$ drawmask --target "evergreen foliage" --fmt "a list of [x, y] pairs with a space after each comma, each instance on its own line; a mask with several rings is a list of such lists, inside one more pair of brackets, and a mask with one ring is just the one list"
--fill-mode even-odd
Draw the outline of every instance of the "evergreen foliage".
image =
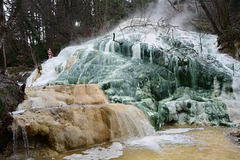
[[[133, 17], [136, 12], [143, 15], [141, 17], [151, 16], [146, 14], [147, 6], [151, 3], [157, 3], [159, 0], [93, 0], [89, 1], [67, 0], [14, 0], [12, 1], [2, 1], [1, 4], [0, 20], [1, 26], [0, 32], [1, 36], [0, 45], [1, 54], [0, 55], [0, 63], [4, 63], [6, 61], [8, 67], [15, 66], [32, 67], [37, 66], [47, 59], [47, 52], [48, 48], [51, 48], [55, 57], [62, 48], [70, 44], [78, 44], [108, 32], [122, 20]], [[240, 10], [240, 1], [236, 0], [215, 0], [211, 1], [201, 0], [197, 0], [203, 3], [209, 11], [208, 18], [212, 18], [215, 24], [213, 28], [219, 36], [219, 46], [221, 43], [223, 52], [229, 52], [233, 57], [238, 58], [236, 54], [237, 49], [239, 50], [240, 44], [239, 40]], [[175, 5], [190, 4], [190, 1], [177, 1], [171, 0], [171, 5]], [[205, 23], [205, 27], [201, 29], [209, 29], [209, 24]]]
[[[2, 27], [9, 30], [4, 38], [5, 42], [7, 65], [9, 67], [22, 65], [28, 67], [36, 66], [47, 58], [47, 53], [48, 47], [52, 49], [54, 56], [65, 46], [74, 43], [81, 43], [89, 39], [87, 37], [92, 38], [107, 32], [118, 24], [121, 20], [130, 16], [136, 11], [139, 10], [143, 11], [150, 2], [156, 2], [156, 0], [131, 0], [133, 1], [125, 0], [95, 0], [89, 1], [67, 0], [22, 0], [20, 1], [14, 0], [12, 1], [4, 2], [1, 6], [6, 9], [2, 9], [1, 23], [5, 25]], [[7, 26], [7, 22], [4, 21], [4, 15], [8, 19], [13, 18], [14, 22], [11, 26]], [[21, 8], [19, 7], [17, 14], [11, 10], [16, 7], [16, 3], [21, 3]], [[37, 65], [32, 59], [32, 56], [35, 56]], [[1, 53], [0, 60], [4, 59], [3, 58]]]

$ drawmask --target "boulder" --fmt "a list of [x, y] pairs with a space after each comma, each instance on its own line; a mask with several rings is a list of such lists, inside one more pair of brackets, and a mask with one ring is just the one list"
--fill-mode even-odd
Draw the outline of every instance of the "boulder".
[[0, 138], [1, 136], [0, 143], [0, 152], [2, 152], [4, 151], [6, 147], [8, 142], [11, 140], [12, 136], [11, 132], [7, 129], [8, 127], [12, 122], [12, 118], [9, 112], [11, 112], [15, 111], [19, 103], [21, 103], [24, 99], [24, 94], [20, 88], [17, 84], [7, 77], [1, 74], [0, 75]]
[[162, 122], [167, 124], [176, 122], [180, 124], [184, 124], [211, 125], [234, 126], [237, 124], [231, 123], [228, 112], [226, 104], [216, 99], [209, 98], [211, 94], [211, 92], [202, 91], [202, 92], [197, 91], [190, 88], [178, 88], [175, 92], [173, 96], [170, 98], [159, 101], [158, 111], [160, 114], [160, 118]]
[[228, 134], [233, 142], [238, 145], [240, 145], [240, 130], [238, 129], [239, 130], [235, 130], [231, 132]]
[[[29, 145], [30, 151], [37, 148], [47, 148], [54, 151], [61, 152], [74, 149], [87, 148], [97, 144], [109, 141], [117, 141], [132, 137], [141, 136], [139, 137], [155, 132], [144, 112], [137, 108], [131, 105], [117, 104], [110, 104], [107, 98], [101, 89], [95, 84], [88, 84], [86, 85], [61, 85], [26, 88], [26, 93], [28, 97], [19, 107], [19, 111], [14, 113], [14, 123], [12, 128], [17, 141], [24, 141], [24, 133], [26, 133]], [[17, 147], [12, 148], [24, 148], [19, 145], [28, 143], [26, 142], [16, 142]], [[64, 106], [60, 106], [59, 104], [65, 104]]]
[[[141, 118], [148, 121], [140, 110], [135, 107], [121, 104], [107, 104], [109, 105], [93, 106], [92, 107], [75, 105], [57, 108], [53, 108], [49, 109], [43, 108], [37, 110], [24, 112], [23, 114], [15, 115], [15, 124], [17, 127], [16, 133], [21, 137], [22, 131], [22, 127], [24, 127], [27, 133], [29, 143], [32, 148], [36, 148], [37, 144], [41, 146], [49, 144], [50, 148], [58, 152], [62, 152], [73, 149], [90, 147], [90, 146], [112, 140], [115, 141], [124, 138], [128, 138], [141, 135], [142, 136], [146, 135], [146, 132], [142, 126], [135, 126]], [[135, 120], [130, 119], [127, 112], [132, 110], [141, 116]], [[46, 138], [43, 142], [47, 144], [41, 144], [41, 142], [36, 142], [39, 137]]]
[[108, 98], [106, 97], [104, 93], [99, 87], [97, 84], [93, 84], [89, 85], [56, 85], [44, 86], [30, 87], [26, 87], [25, 91], [28, 97], [20, 106], [19, 104], [18, 110], [28, 109], [39, 108], [46, 108], [61, 107], [74, 104], [83, 105], [97, 105], [108, 104], [109, 102]]

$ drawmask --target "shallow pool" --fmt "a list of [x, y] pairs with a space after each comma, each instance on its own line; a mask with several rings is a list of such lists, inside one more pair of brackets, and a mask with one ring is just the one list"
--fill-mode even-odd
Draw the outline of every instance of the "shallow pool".
[[77, 150], [64, 153], [58, 155], [54, 157], [42, 157], [39, 159], [53, 159], [58, 160], [62, 159], [71, 160], [94, 160], [103, 159], [126, 160], [240, 160], [240, 146], [235, 145], [231, 141], [227, 136], [228, 133], [233, 130], [233, 128], [217, 127], [200, 127], [178, 126], [173, 126], [171, 127], [165, 127], [158, 132], [154, 135], [148, 136], [142, 138], [138, 138], [130, 139], [126, 141], [122, 142], [116, 142], [103, 144], [86, 150]]

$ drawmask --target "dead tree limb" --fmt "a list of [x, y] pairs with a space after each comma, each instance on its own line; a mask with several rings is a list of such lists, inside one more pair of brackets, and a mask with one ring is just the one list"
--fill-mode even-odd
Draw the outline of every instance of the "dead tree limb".
[[176, 12], [180, 12], [179, 11], [170, 0], [168, 0], [169, 3], [173, 8]]
[[113, 41], [119, 43], [121, 45], [123, 43], [116, 40], [115, 39], [115, 33], [113, 33]]

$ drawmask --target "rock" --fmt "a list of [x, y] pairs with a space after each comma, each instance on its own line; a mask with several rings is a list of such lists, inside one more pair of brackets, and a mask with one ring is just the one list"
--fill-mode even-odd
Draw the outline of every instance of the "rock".
[[[49, 148], [52, 150], [59, 152], [75, 149], [85, 148], [108, 141], [114, 141], [123, 140], [127, 138], [138, 136], [144, 136], [154, 131], [154, 130], [143, 111], [131, 105], [117, 104], [110, 104], [107, 98], [101, 89], [95, 84], [89, 84], [87, 85], [63, 85], [26, 88], [26, 94], [28, 95], [28, 99], [21, 104], [20, 109], [28, 109], [24, 112], [19, 114], [14, 114], [14, 121], [16, 137], [22, 137], [24, 132], [26, 131], [28, 138], [29, 146], [34, 149], [39, 148]], [[57, 106], [60, 102], [65, 103], [64, 107]], [[38, 108], [34, 106], [38, 104]], [[38, 101], [37, 103], [33, 101]]]
[[231, 139], [235, 144], [240, 145], [240, 130], [235, 130], [233, 131], [228, 134]]
[[[216, 38], [214, 35], [209, 35], [204, 38], [201, 51], [195, 46], [200, 40], [193, 38], [199, 36], [193, 32], [184, 32], [174, 28], [174, 37], [169, 35], [164, 30], [159, 30], [154, 33], [149, 33], [147, 37], [144, 33], [149, 31], [147, 26], [137, 31], [132, 28], [127, 27], [124, 33], [116, 31], [116, 35], [120, 43], [112, 43], [112, 35], [107, 35], [85, 44], [78, 48], [67, 47], [59, 54], [57, 62], [48, 61], [44, 64], [41, 77], [35, 82], [33, 77], [37, 78], [37, 73], [32, 74], [26, 86], [46, 85], [51, 84], [55, 85], [60, 84], [85, 84], [98, 83], [101, 88], [112, 103], [122, 103], [127, 104], [130, 102], [137, 104], [151, 119], [152, 124], [158, 129], [161, 124], [163, 119], [167, 117], [172, 123], [193, 123], [197, 124], [209, 121], [214, 125], [224, 121], [229, 122], [224, 108], [230, 105], [222, 105], [217, 98], [221, 98], [226, 95], [229, 96], [229, 100], [233, 101], [235, 92], [233, 86], [235, 80], [232, 76], [232, 64], [238, 63], [230, 60], [224, 61], [216, 55], [217, 49], [209, 46], [210, 42], [214, 45]], [[189, 97], [186, 103], [192, 105], [191, 109], [185, 108], [184, 100], [180, 100], [176, 96], [182, 96], [188, 89], [195, 90], [198, 95], [193, 95], [189, 92]], [[175, 98], [178, 108], [172, 106], [168, 109], [176, 109], [175, 111], [163, 110], [159, 109], [158, 105], [167, 99], [171, 99], [169, 105], [173, 105]], [[141, 26], [145, 26], [145, 21], [136, 19], [119, 24], [124, 28], [130, 24], [137, 24]], [[231, 120], [235, 123], [235, 115], [232, 114]], [[151, 20], [152, 24], [158, 26], [158, 22]], [[222, 110], [216, 113], [218, 107]], [[208, 113], [204, 114], [205, 107]], [[199, 55], [204, 55], [200, 59]], [[175, 97], [175, 92], [179, 92]], [[162, 118], [162, 114], [167, 115]], [[179, 118], [175, 117], [178, 113]], [[189, 33], [189, 36], [183, 36]]]
[[0, 159], [17, 160], [15, 159], [20, 160], [26, 159], [31, 160], [34, 158], [28, 158], [31, 157], [41, 157], [38, 159], [42, 159], [42, 157], [52, 157], [57, 155], [59, 153], [49, 148], [45, 147], [40, 147], [38, 148], [31, 148], [28, 153], [27, 155], [25, 149], [25, 148], [18, 151], [17, 157], [16, 155], [9, 156], [7, 159], [5, 156], [0, 157]]
[[68, 65], [67, 63], [65, 70], [69, 69], [75, 61], [76, 60], [76, 56], [74, 56], [68, 61]]
[[0, 138], [1, 136], [0, 143], [0, 152], [2, 152], [4, 151], [7, 144], [11, 139], [12, 138], [11, 133], [7, 128], [12, 122], [12, 118], [9, 113], [15, 111], [15, 110], [20, 102], [21, 103], [24, 99], [24, 94], [21, 90], [17, 84], [7, 77], [1, 74], [0, 75]]
[[234, 131], [230, 133], [231, 136], [238, 137], [240, 138], [240, 130], [236, 131]]
[[196, 124], [207, 125], [205, 124], [216, 126], [220, 125], [225, 126], [236, 126], [236, 124], [232, 123], [231, 122], [228, 113], [227, 106], [223, 103], [220, 101], [211, 99], [210, 94], [210, 92], [199, 92], [189, 88], [178, 88], [172, 97], [161, 101], [159, 101], [158, 111], [164, 123], [168, 124], [169, 123], [190, 124]]
[[[21, 130], [22, 126], [25, 128], [28, 136], [29, 143], [34, 142], [38, 136], [45, 138], [44, 143], [50, 144], [50, 148], [58, 152], [62, 152], [73, 149], [90, 147], [91, 146], [111, 140], [118, 140], [124, 138], [129, 138], [135, 136], [142, 136], [147, 134], [143, 126], [134, 126], [138, 123], [139, 118], [143, 118], [145, 122], [148, 121], [143, 112], [135, 107], [121, 104], [107, 104], [109, 105], [91, 106], [92, 107], [76, 105], [57, 108], [53, 108], [49, 109], [44, 108], [34, 111], [27, 111], [20, 115], [15, 115], [16, 125], [18, 129], [16, 132], [21, 137]], [[137, 113], [138, 118], [133, 121], [129, 119], [127, 111], [128, 113], [132, 110]], [[42, 147], [47, 144], [41, 144]]]
[[24, 109], [38, 108], [51, 107], [60, 107], [68, 105], [76, 104], [83, 105], [93, 105], [108, 104], [109, 102], [108, 98], [107, 98], [103, 92], [99, 87], [97, 84], [93, 84], [89, 85], [53, 85], [49, 86], [33, 87], [26, 87], [26, 93], [28, 96], [28, 100], [24, 101], [18, 108], [19, 110]]
[[157, 108], [152, 99], [148, 98], [149, 99], [142, 99], [141, 102], [145, 104], [147, 106], [151, 108], [151, 109], [156, 111], [157, 109]]

